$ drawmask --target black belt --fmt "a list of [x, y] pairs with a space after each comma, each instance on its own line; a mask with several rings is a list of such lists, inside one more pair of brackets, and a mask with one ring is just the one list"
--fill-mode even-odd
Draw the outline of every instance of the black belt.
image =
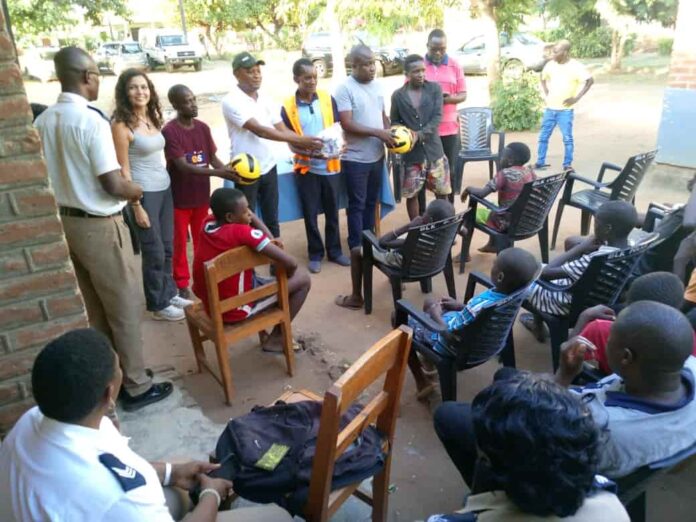
[[59, 214], [63, 216], [73, 217], [94, 218], [108, 218], [117, 216], [122, 214], [120, 211], [110, 215], [99, 215], [91, 214], [80, 209], [71, 207], [59, 206]]

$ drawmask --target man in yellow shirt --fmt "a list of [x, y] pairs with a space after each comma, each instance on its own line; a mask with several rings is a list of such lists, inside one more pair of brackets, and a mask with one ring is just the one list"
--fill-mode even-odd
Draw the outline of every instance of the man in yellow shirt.
[[562, 134], [564, 149], [563, 170], [573, 170], [572, 164], [574, 147], [572, 131], [574, 115], [573, 107], [587, 92], [595, 81], [587, 70], [579, 61], [570, 58], [570, 43], [566, 40], [561, 40], [553, 48], [552, 58], [545, 66], [541, 74], [541, 84], [546, 97], [546, 108], [543, 115], [538, 146], [538, 154], [535, 169], [544, 169], [550, 166], [545, 161], [549, 139], [557, 124]]

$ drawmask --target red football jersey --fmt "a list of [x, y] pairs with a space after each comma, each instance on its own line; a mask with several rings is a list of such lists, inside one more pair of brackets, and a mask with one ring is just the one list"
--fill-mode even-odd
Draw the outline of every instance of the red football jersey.
[[[201, 300], [209, 313], [205, 276], [204, 263], [231, 249], [241, 246], [248, 246], [260, 252], [270, 243], [270, 239], [260, 230], [247, 225], [227, 223], [222, 225], [218, 224], [215, 217], [211, 215], [206, 219], [200, 232], [198, 247], [194, 254], [193, 269], [193, 291]], [[240, 272], [219, 283], [219, 298], [223, 300], [240, 294], [253, 289], [253, 269]], [[224, 322], [237, 322], [245, 319], [250, 311], [250, 306], [245, 306], [226, 312], [223, 316]]]

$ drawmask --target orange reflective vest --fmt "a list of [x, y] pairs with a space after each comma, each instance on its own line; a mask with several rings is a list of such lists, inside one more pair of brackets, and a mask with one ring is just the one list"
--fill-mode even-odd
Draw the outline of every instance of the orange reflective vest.
[[[325, 91], [317, 90], [317, 94], [324, 125], [324, 129], [331, 127], [334, 123], [333, 108], [331, 95]], [[294, 132], [302, 137], [303, 134], [295, 95], [294, 94], [285, 101], [284, 106], [285, 110]], [[294, 154], [294, 171], [303, 175], [309, 172], [311, 157], [299, 154]], [[327, 160], [327, 169], [329, 173], [340, 172], [340, 162], [338, 158], [332, 158]]]

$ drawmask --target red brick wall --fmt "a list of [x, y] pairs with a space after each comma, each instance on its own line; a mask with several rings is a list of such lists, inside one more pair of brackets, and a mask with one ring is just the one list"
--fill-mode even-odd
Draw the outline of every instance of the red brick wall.
[[87, 326], [83, 302], [79, 293], [53, 194], [48, 185], [46, 167], [40, 154], [40, 142], [38, 134], [31, 124], [31, 113], [19, 69], [15, 62], [14, 48], [7, 31], [3, 14], [0, 9], [0, 436], [6, 433], [21, 414], [32, 405], [30, 371], [36, 354], [46, 342], [70, 329]]
[[669, 87], [685, 89], [696, 89], [696, 32], [693, 27], [693, 21], [696, 20], [696, 1], [690, 0], [681, 0], [679, 4], [679, 8], [675, 32], [672, 57], [671, 57], [669, 77]]

